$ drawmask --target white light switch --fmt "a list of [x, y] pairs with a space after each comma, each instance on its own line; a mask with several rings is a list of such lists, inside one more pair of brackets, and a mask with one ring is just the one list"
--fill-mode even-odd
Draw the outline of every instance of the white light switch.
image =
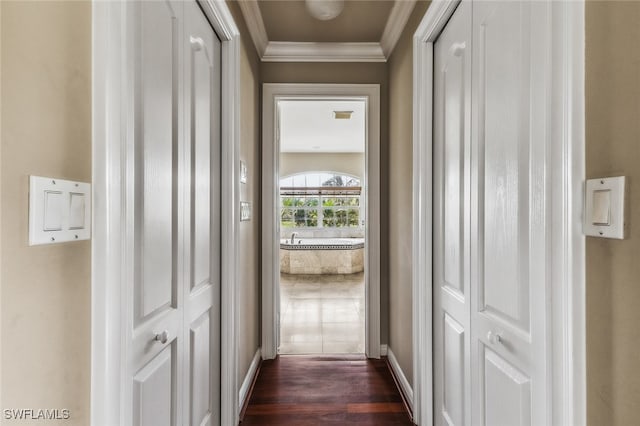
[[596, 190], [593, 194], [593, 211], [591, 220], [593, 225], [603, 225], [610, 226], [611, 195], [611, 190]]
[[86, 240], [90, 238], [91, 198], [91, 185], [87, 183], [69, 181], [60, 179], [31, 176], [29, 192], [29, 245], [49, 244], [68, 241]]
[[85, 194], [81, 193], [70, 193], [70, 205], [69, 209], [70, 213], [69, 218], [69, 229], [83, 229], [85, 226]]
[[63, 193], [60, 191], [44, 191], [44, 217], [42, 231], [60, 231], [62, 228], [62, 215], [64, 207], [64, 202]]
[[586, 183], [585, 206], [584, 220], [583, 225], [585, 234], [590, 236], [606, 238], [624, 239], [626, 233], [627, 225], [625, 221], [626, 187], [626, 182], [625, 177], [613, 177], [609, 178], [590, 179]]

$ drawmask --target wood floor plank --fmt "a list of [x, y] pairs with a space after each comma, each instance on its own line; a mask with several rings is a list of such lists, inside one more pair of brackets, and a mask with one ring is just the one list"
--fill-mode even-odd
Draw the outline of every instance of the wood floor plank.
[[263, 362], [248, 403], [242, 425], [282, 426], [349, 425], [375, 426], [412, 425], [399, 392], [384, 360], [370, 360], [358, 355], [332, 356], [313, 356], [291, 355]]

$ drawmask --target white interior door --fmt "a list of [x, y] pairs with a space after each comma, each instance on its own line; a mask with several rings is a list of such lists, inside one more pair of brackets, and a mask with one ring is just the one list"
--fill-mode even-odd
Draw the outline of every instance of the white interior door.
[[473, 416], [487, 425], [536, 425], [551, 424], [549, 401], [551, 392], [548, 370], [547, 326], [549, 317], [547, 299], [548, 274], [546, 258], [550, 249], [548, 227], [550, 214], [547, 178], [550, 83], [549, 68], [551, 14], [549, 2], [474, 2], [473, 7], [473, 30], [474, 50], [472, 146], [472, 218], [471, 231], [472, 299], [471, 320], [472, 324]]
[[471, 3], [463, 2], [458, 7], [434, 46], [434, 247], [434, 335], [435, 421], [435, 425], [469, 425], [471, 413], [470, 358], [471, 327], [470, 322], [471, 293], [469, 244], [470, 232], [470, 192], [471, 90]]
[[132, 136], [134, 155], [130, 168], [134, 182], [129, 195], [129, 226], [133, 242], [132, 272], [131, 349], [123, 386], [131, 392], [130, 398], [125, 396], [125, 424], [152, 426], [171, 425], [210, 425], [219, 423], [219, 384], [220, 204], [219, 200], [220, 170], [220, 44], [196, 2], [132, 2], [130, 29], [134, 132]]
[[189, 421], [184, 423], [194, 426], [219, 425], [220, 331], [219, 317], [220, 281], [220, 158], [221, 151], [220, 100], [220, 87], [221, 75], [220, 58], [221, 44], [196, 2], [186, 2], [185, 7], [184, 55], [185, 83], [185, 136], [185, 168], [190, 174], [184, 180], [189, 183], [182, 207], [190, 212], [186, 217], [184, 239], [185, 258], [188, 262], [185, 273], [185, 327], [186, 381], [189, 385], [183, 394]]
[[435, 45], [434, 92], [434, 318], [435, 424], [506, 426], [550, 424], [550, 386], [547, 335], [548, 313], [547, 294], [549, 192], [547, 187], [548, 101], [551, 88], [548, 67], [550, 13], [548, 2], [462, 2]]

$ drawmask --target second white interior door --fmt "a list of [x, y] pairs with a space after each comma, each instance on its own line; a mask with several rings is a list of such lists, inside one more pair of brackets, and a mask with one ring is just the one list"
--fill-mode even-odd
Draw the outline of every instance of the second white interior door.
[[128, 338], [122, 387], [125, 391], [122, 424], [141, 426], [198, 425], [219, 425], [220, 399], [220, 305], [220, 43], [196, 1], [131, 2], [128, 17], [128, 31], [130, 72], [132, 133], [130, 143], [132, 154], [128, 169], [131, 173], [127, 206], [128, 243], [131, 251], [131, 290], [125, 297], [130, 310], [126, 315]]
[[506, 426], [550, 424], [550, 356], [547, 326], [549, 322], [548, 295], [549, 200], [548, 175], [550, 64], [550, 4], [546, 2], [462, 2], [434, 46], [434, 326], [435, 424]]

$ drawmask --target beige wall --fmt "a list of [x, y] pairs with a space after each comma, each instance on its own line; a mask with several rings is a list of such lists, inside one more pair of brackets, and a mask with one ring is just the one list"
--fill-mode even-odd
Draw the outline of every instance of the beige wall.
[[390, 103], [390, 111], [389, 194], [389, 285], [389, 345], [409, 382], [413, 383], [412, 328], [412, 203], [413, 192], [412, 181], [412, 158], [413, 69], [412, 37], [428, 6], [428, 2], [418, 1], [406, 27], [389, 61]]
[[311, 171], [327, 171], [345, 173], [364, 179], [365, 163], [365, 157], [364, 153], [280, 153], [280, 177]]
[[239, 28], [242, 40], [241, 55], [241, 118], [242, 116], [240, 159], [246, 163], [248, 174], [247, 184], [240, 184], [240, 199], [251, 203], [252, 213], [252, 221], [240, 222], [239, 272], [237, 305], [239, 309], [237, 317], [239, 321], [237, 325], [238, 339], [238, 385], [240, 386], [246, 375], [253, 357], [260, 344], [260, 322], [261, 318], [260, 295], [261, 278], [260, 271], [260, 215], [261, 199], [260, 194], [261, 180], [260, 133], [260, 63], [238, 5], [234, 0], [227, 3]]
[[625, 241], [587, 238], [587, 413], [589, 425], [624, 425], [637, 424], [640, 413], [640, 357], [640, 106], [640, 2], [603, 2], [587, 1], [586, 8], [586, 171], [588, 178], [606, 176], [627, 175], [630, 179], [630, 237]]
[[[389, 193], [387, 184], [389, 171], [388, 162], [389, 143], [388, 134], [389, 99], [388, 76], [388, 65], [384, 63], [283, 63], [263, 62], [261, 66], [262, 83], [339, 83], [362, 84], [380, 84], [380, 113], [381, 119], [380, 128], [381, 132], [380, 147], [381, 168], [380, 173], [381, 195], [381, 206], [388, 205]], [[388, 211], [383, 208], [381, 212], [381, 340], [383, 344], [388, 342], [388, 305], [384, 302], [388, 301], [388, 261], [389, 254]]]
[[[1, 243], [0, 274], [2, 340], [0, 365], [2, 372], [2, 408], [65, 408], [71, 410], [71, 420], [63, 424], [85, 426], [89, 424], [90, 386], [90, 241], [28, 247], [28, 175], [35, 174], [90, 182], [91, 176], [91, 2], [23, 2], [1, 1], [1, 9], [2, 119], [1, 140]], [[28, 424], [28, 422], [6, 421], [2, 424]]]

